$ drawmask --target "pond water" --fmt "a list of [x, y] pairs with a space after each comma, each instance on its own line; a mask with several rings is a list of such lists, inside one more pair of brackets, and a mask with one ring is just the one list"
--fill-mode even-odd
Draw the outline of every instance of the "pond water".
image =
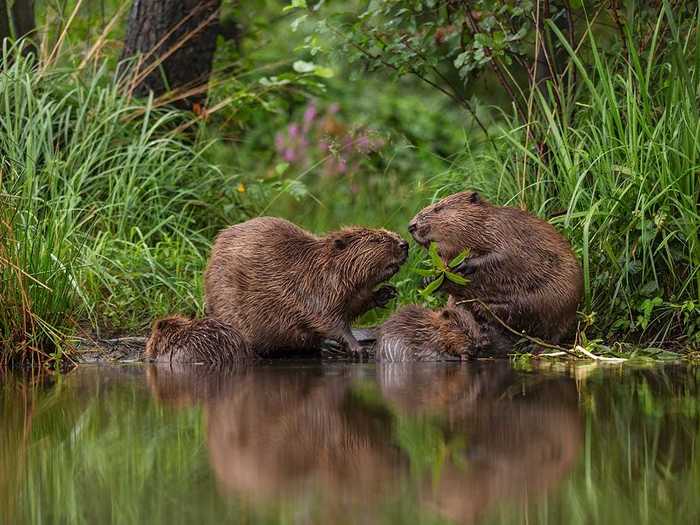
[[408, 523], [481, 523], [616, 524], [700, 523], [700, 405], [698, 401], [700, 369], [678, 365], [650, 368], [551, 365], [519, 368], [506, 361], [448, 364], [366, 364], [310, 361], [266, 363], [218, 371], [199, 366], [177, 368], [149, 366], [82, 366], [67, 375], [36, 380], [3, 377], [0, 419], [0, 523], [96, 524], [273, 523], [305, 524]]

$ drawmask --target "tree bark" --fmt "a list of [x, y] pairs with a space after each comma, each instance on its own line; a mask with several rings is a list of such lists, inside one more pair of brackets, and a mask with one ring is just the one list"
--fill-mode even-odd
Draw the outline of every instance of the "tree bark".
[[[2, 41], [6, 38], [19, 39], [23, 37], [33, 35], [35, 28], [34, 0], [15, 0], [11, 9], [9, 8], [10, 0], [0, 0], [0, 60], [2, 59], [1, 48]], [[25, 45], [25, 52], [36, 52], [35, 44], [29, 40]]]
[[131, 59], [121, 71], [127, 73], [125, 77], [127, 89], [140, 96], [146, 96], [151, 91], [156, 97], [171, 92], [173, 97], [172, 103], [178, 107], [191, 110], [202, 106], [206, 99], [208, 82], [212, 67], [212, 62], [216, 46], [216, 38], [219, 31], [219, 11], [221, 0], [134, 0], [129, 15], [122, 60]]

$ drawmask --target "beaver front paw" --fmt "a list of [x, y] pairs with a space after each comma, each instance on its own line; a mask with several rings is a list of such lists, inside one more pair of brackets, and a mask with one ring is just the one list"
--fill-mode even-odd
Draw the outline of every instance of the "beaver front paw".
[[476, 270], [476, 266], [471, 259], [466, 259], [454, 268], [451, 268], [453, 272], [463, 276], [468, 276], [473, 274]]
[[398, 293], [396, 288], [391, 285], [384, 285], [379, 288], [373, 292], [373, 297], [374, 303], [376, 307], [384, 307], [392, 300], [397, 297]]

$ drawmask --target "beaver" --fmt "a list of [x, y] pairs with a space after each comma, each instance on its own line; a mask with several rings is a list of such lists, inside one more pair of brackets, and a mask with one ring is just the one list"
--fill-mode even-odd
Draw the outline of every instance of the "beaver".
[[583, 286], [582, 271], [568, 241], [551, 224], [520, 209], [493, 205], [474, 191], [466, 191], [448, 196], [420, 211], [409, 224], [409, 231], [416, 241], [425, 247], [435, 242], [440, 256], [447, 262], [467, 247], [471, 255], [457, 268], [458, 272], [469, 278], [470, 283], [462, 287], [447, 281], [443, 288], [456, 299], [481, 300], [489, 309], [477, 303], [467, 303], [480, 323], [488, 323], [504, 336], [510, 337], [494, 320], [488, 309], [514, 329], [556, 344], [569, 336], [575, 323], [577, 308], [582, 298]]
[[416, 305], [408, 305], [393, 315], [379, 328], [376, 350], [376, 358], [380, 361], [422, 361], [461, 360], [476, 357], [486, 342], [472, 314], [468, 310], [449, 306], [437, 311]]
[[316, 236], [283, 219], [270, 217], [261, 217], [224, 229], [216, 238], [205, 274], [205, 301], [208, 315], [235, 326], [257, 351], [268, 353], [280, 349], [306, 349], [318, 347], [325, 338], [346, 344], [353, 353], [361, 352], [362, 348], [351, 332], [350, 322], [373, 307], [385, 305], [395, 294], [394, 288], [388, 285], [375, 289], [379, 284], [393, 276], [407, 259], [408, 243], [395, 233], [386, 230], [350, 227], [321, 236]]
[[250, 347], [239, 332], [231, 326], [219, 320], [210, 318], [200, 319], [189, 319], [180, 315], [154, 320], [151, 333], [146, 344], [145, 357], [158, 361], [184, 363], [198, 362], [215, 363], [226, 363], [254, 358], [254, 355]]

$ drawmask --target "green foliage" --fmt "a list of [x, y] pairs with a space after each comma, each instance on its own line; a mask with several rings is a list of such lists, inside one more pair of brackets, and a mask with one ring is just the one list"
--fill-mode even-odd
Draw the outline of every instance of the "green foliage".
[[84, 82], [73, 69], [39, 70], [32, 59], [6, 48], [0, 79], [0, 197], [4, 203], [0, 208], [0, 278], [4, 286], [0, 298], [0, 345], [9, 351], [3, 357], [22, 356], [25, 351], [49, 352], [61, 348], [80, 323], [89, 322], [104, 327], [111, 316], [117, 326], [137, 326], [148, 321], [143, 311], [162, 311], [181, 302], [193, 311], [202, 302], [193, 277], [201, 272], [209, 240], [218, 228], [241, 217], [236, 209], [222, 213], [223, 203], [235, 202], [234, 179], [226, 176], [202, 158], [204, 145], [192, 145], [172, 131], [184, 117], [179, 112], [154, 110], [149, 101], [134, 103], [121, 96], [104, 67]]
[[[698, 80], [697, 9], [687, 5], [632, 2], [617, 10], [603, 3], [551, 2], [537, 25], [527, 2], [476, 1], [468, 12], [460, 3], [435, 1], [295, 3], [283, 12], [279, 2], [265, 0], [254, 10], [224, 2], [222, 17], [245, 27], [239, 42], [220, 39], [206, 113], [194, 115], [164, 109], [162, 100], [129, 100], [115, 87], [113, 75], [123, 23], [114, 23], [89, 63], [77, 68], [121, 3], [82, 7], [71, 17], [76, 2], [40, 5], [37, 12], [49, 52], [66, 26], [65, 39], [52, 64], [41, 54], [41, 67], [7, 49], [0, 76], [0, 341], [4, 356], [60, 359], [70, 337], [83, 330], [124, 332], [143, 329], [154, 316], [172, 312], [202, 312], [201, 275], [213, 235], [223, 226], [259, 214], [283, 216], [317, 233], [353, 223], [384, 227], [404, 233], [410, 216], [437, 197], [475, 187], [500, 204], [521, 206], [552, 221], [571, 241], [585, 271], [585, 292], [581, 325], [584, 339], [610, 348], [617, 341], [693, 346], [700, 339], [700, 249], [698, 242]], [[432, 289], [421, 295], [418, 275], [429, 273], [437, 286], [460, 275], [424, 261], [416, 248], [394, 281], [402, 303], [440, 304]], [[532, 73], [539, 42], [544, 45], [559, 73], [535, 86]], [[278, 134], [298, 142], [300, 156], [288, 161], [275, 144]], [[303, 133], [290, 134], [290, 125], [302, 126], [310, 107], [319, 109], [314, 125]], [[347, 146], [371, 136], [380, 137], [381, 146], [347, 153]], [[372, 312], [360, 322], [375, 324], [391, 312]]]
[[423, 268], [416, 268], [415, 272], [424, 278], [432, 279], [430, 283], [420, 292], [423, 297], [427, 297], [437, 291], [446, 280], [447, 280], [459, 286], [466, 286], [470, 281], [461, 275], [452, 271], [465, 261], [469, 255], [469, 250], [465, 249], [446, 264], [438, 254], [437, 244], [433, 242], [428, 249], [429, 258], [423, 262]]

